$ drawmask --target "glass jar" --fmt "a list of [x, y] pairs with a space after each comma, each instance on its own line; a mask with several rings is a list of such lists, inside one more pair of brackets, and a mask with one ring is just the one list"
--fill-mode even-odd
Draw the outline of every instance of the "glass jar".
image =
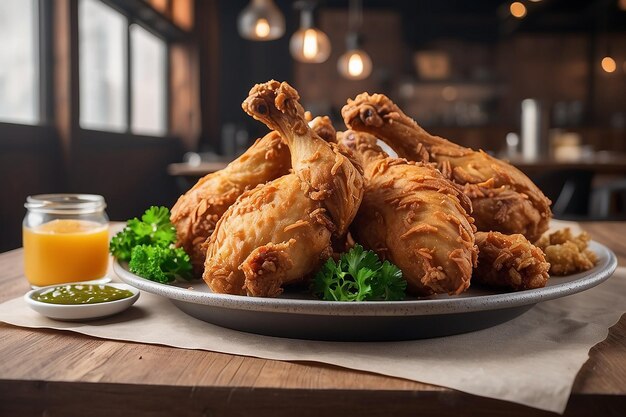
[[27, 197], [25, 205], [27, 212], [23, 222], [23, 240], [25, 275], [32, 286], [42, 286], [72, 282], [87, 281], [104, 277], [107, 271], [109, 258], [108, 253], [108, 218], [105, 212], [106, 204], [103, 196], [84, 194], [44, 194]]

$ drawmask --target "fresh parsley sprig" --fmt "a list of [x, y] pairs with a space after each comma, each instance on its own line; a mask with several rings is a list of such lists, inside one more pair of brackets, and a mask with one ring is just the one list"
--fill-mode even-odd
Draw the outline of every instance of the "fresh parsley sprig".
[[169, 218], [170, 214], [168, 207], [161, 207], [151, 206], [141, 217], [141, 219], [135, 218], [128, 220], [125, 228], [111, 239], [109, 248], [112, 255], [118, 259], [124, 261], [130, 261], [133, 247], [140, 245], [153, 245], [167, 248], [176, 241], [176, 230]]
[[399, 268], [387, 261], [381, 263], [377, 255], [372, 251], [365, 251], [362, 246], [357, 244], [348, 252], [343, 254], [337, 263], [330, 257], [314, 277], [314, 293], [323, 299], [329, 301], [392, 301], [401, 300], [405, 298], [406, 283]]
[[170, 219], [170, 212], [168, 208], [152, 206], [142, 215], [141, 219], [135, 218], [127, 221], [126, 227], [112, 238], [109, 247], [110, 253], [119, 260], [129, 262], [129, 270], [133, 273], [148, 279], [162, 283], [168, 283], [180, 278], [187, 280], [193, 279], [192, 268], [189, 256], [182, 248], [175, 248], [174, 244], [176, 240], [176, 230]]
[[192, 268], [188, 254], [181, 248], [164, 248], [159, 246], [147, 245], [139, 245], [132, 248], [132, 255], [129, 264], [129, 270], [133, 273], [153, 281], [161, 283], [169, 283], [175, 281], [177, 277], [189, 280], [192, 278]]

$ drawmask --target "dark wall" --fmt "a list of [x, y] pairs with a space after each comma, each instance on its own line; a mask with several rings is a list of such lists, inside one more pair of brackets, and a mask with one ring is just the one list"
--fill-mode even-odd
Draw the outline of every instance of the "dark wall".
[[57, 141], [51, 129], [38, 126], [26, 126], [7, 124], [0, 124], [0, 252], [16, 248], [21, 246], [21, 226], [25, 211], [24, 204], [28, 195], [34, 194], [63, 192], [64, 168]]
[[73, 156], [67, 189], [73, 192], [85, 192], [103, 195], [107, 203], [107, 213], [112, 220], [122, 220], [141, 215], [145, 209], [152, 205], [172, 206], [179, 194], [174, 179], [167, 174], [167, 164], [182, 160], [182, 148], [179, 141], [174, 138], [131, 137], [127, 135], [93, 131], [82, 131], [80, 143]]
[[[249, 91], [253, 85], [273, 79], [293, 82], [292, 60], [289, 53], [289, 39], [291, 35], [297, 28], [298, 17], [292, 6], [292, 1], [280, 0], [275, 2], [286, 17], [286, 33], [279, 39], [273, 41], [259, 42], [246, 40], [239, 36], [237, 29], [237, 17], [247, 4], [249, 0], [238, 0], [234, 1], [220, 0], [218, 4], [219, 16], [219, 56], [215, 57], [219, 62], [219, 90], [218, 94], [219, 124], [235, 124], [249, 131], [250, 141], [267, 132], [267, 128], [244, 113], [241, 107], [241, 103], [247, 96]], [[223, 151], [221, 137], [208, 139], [218, 152]]]
[[103, 195], [108, 204], [107, 213], [112, 220], [123, 220], [140, 215], [149, 205], [165, 205], [171, 207], [179, 193], [173, 178], [166, 173], [167, 164], [181, 160], [182, 152], [179, 141], [172, 138], [141, 138], [102, 132], [82, 131], [78, 145], [73, 148], [69, 165], [62, 155], [56, 131], [49, 127], [0, 124], [0, 218], [0, 252], [21, 247], [21, 223], [26, 211], [23, 205], [28, 195], [48, 193], [87, 193]]

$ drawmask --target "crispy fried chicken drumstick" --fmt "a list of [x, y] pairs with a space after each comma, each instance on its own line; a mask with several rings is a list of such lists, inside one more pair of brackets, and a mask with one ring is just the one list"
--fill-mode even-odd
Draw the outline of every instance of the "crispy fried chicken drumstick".
[[[195, 275], [202, 276], [206, 254], [206, 242], [215, 228], [217, 222], [225, 212], [245, 190], [287, 174], [291, 166], [289, 149], [277, 132], [271, 132], [258, 140], [243, 154], [223, 169], [207, 175], [200, 179], [191, 189], [181, 196], [171, 210], [171, 221], [176, 226], [178, 243], [190, 255]], [[325, 116], [313, 119], [309, 124], [314, 131], [328, 141], [336, 143], [336, 133], [329, 118]]]
[[389, 157], [376, 143], [376, 138], [366, 133], [349, 131], [339, 134], [341, 143], [353, 150], [356, 158], [363, 165], [366, 183], [362, 204], [351, 227], [351, 232], [356, 241], [375, 251], [382, 257], [391, 261], [402, 270], [410, 292], [416, 295], [428, 295], [438, 293], [460, 294], [469, 286], [472, 269], [476, 262], [473, 221], [468, 213], [472, 205], [460, 188], [444, 177], [432, 164], [411, 162], [403, 159]]
[[479, 252], [478, 257], [478, 265], [472, 278], [472, 282], [494, 287], [508, 288], [514, 290], [524, 290], [544, 287], [549, 277], [548, 272], [550, 265], [546, 260], [543, 251], [532, 244], [522, 234], [505, 235], [498, 232], [477, 232], [475, 236]]
[[331, 237], [345, 234], [360, 205], [363, 192], [363, 179], [360, 169], [339, 152], [338, 146], [324, 141], [307, 125], [297, 92], [289, 84], [272, 81], [254, 86], [242, 106], [246, 112], [281, 134], [290, 150], [293, 173], [289, 174], [245, 192], [226, 212], [218, 222], [208, 244], [203, 278], [214, 292], [258, 296], [276, 296], [281, 293], [283, 285], [299, 281], [311, 274], [331, 253]]
[[550, 202], [533, 182], [520, 171], [506, 162], [496, 159], [481, 151], [477, 151], [454, 144], [445, 139], [430, 135], [413, 120], [407, 116], [385, 95], [362, 93], [353, 100], [349, 100], [342, 110], [342, 114], [345, 124], [351, 129], [370, 133], [386, 142], [402, 157], [415, 161], [436, 162], [442, 173], [464, 188], [464, 192], [472, 200], [474, 216], [478, 230], [487, 231], [499, 231], [506, 234], [521, 233], [532, 241], [538, 239], [547, 228], [551, 217]]

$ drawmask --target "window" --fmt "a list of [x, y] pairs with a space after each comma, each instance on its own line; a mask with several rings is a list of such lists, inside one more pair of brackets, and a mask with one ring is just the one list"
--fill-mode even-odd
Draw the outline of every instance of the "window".
[[39, 107], [38, 56], [39, 52], [38, 41], [38, 21], [36, 0], [1, 0], [0, 6], [0, 121], [27, 124], [37, 124], [39, 120]]
[[127, 102], [126, 97], [127, 83], [126, 70], [127, 20], [124, 16], [97, 0], [82, 0], [79, 5], [79, 64], [80, 126], [89, 129], [116, 131], [126, 131], [128, 126], [127, 121]]
[[131, 129], [132, 133], [160, 136], [166, 134], [166, 75], [165, 71], [166, 61], [166, 47], [163, 41], [137, 24], [133, 24], [130, 28], [131, 48], [131, 83], [132, 109], [131, 116], [132, 120]]
[[167, 131], [167, 45], [163, 40], [132, 21], [128, 16], [98, 0], [81, 0], [79, 4], [79, 66], [80, 114], [79, 121], [81, 128], [157, 136], [164, 136]]

